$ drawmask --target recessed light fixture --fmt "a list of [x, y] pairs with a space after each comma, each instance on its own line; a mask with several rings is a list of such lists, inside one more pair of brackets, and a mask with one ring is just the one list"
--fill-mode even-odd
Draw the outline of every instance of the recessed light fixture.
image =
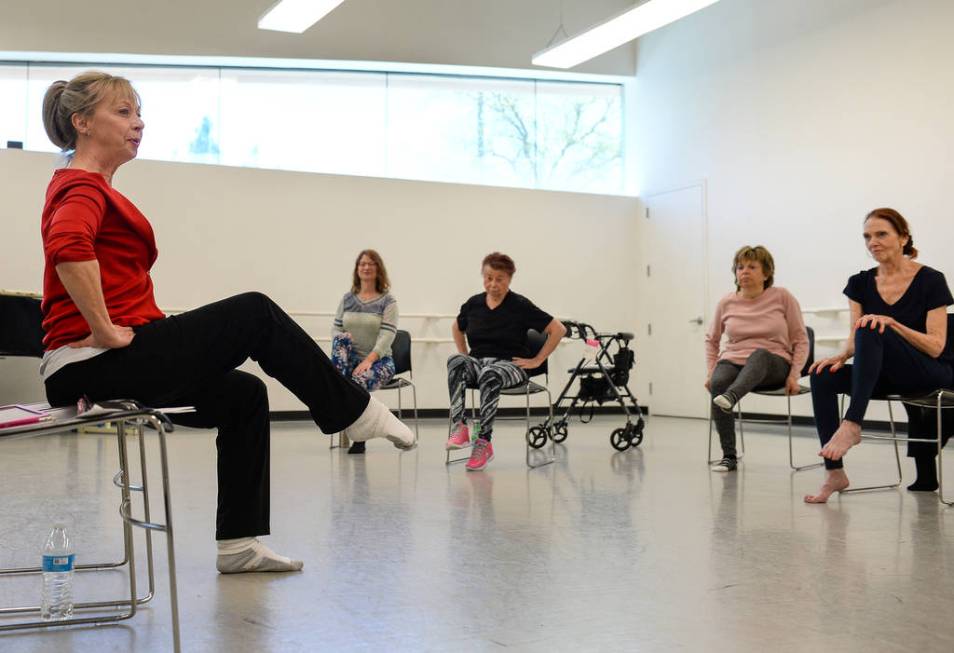
[[345, 0], [281, 0], [266, 12], [258, 22], [259, 29], [298, 33], [302, 33], [341, 4]]
[[659, 28], [713, 4], [719, 0], [649, 0], [644, 3], [630, 9], [617, 16], [595, 26], [576, 36], [538, 52], [532, 58], [532, 64], [557, 68], [570, 68], [615, 48]]

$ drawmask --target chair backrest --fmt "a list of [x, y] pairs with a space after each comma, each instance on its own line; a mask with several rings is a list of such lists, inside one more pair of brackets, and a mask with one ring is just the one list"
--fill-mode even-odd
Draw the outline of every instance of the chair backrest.
[[44, 336], [42, 325], [41, 301], [33, 297], [14, 295], [0, 295], [0, 355], [17, 356], [42, 357], [44, 349], [42, 341]]
[[395, 375], [412, 371], [411, 356], [411, 337], [408, 331], [402, 330], [397, 330], [391, 346], [392, 357], [395, 365]]
[[[536, 356], [543, 347], [547, 339], [546, 334], [530, 329], [527, 333], [527, 342], [531, 357]], [[548, 361], [546, 360], [538, 367], [527, 371], [529, 378], [543, 374], [548, 374]]]
[[808, 342], [808, 357], [802, 370], [801, 371], [801, 377], [808, 376], [810, 367], [814, 363], [815, 345], [815, 333], [813, 327], [806, 327]]

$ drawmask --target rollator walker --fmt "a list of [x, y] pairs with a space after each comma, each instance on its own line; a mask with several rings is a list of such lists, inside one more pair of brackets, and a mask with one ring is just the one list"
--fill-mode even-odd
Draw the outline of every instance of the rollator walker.
[[[635, 336], [629, 332], [599, 333], [590, 325], [581, 322], [563, 321], [567, 329], [566, 337], [579, 339], [584, 342], [585, 354], [570, 372], [571, 376], [553, 407], [553, 414], [557, 416], [562, 410], [562, 415], [543, 425], [544, 432], [548, 431], [553, 442], [563, 442], [568, 436], [569, 418], [576, 410], [582, 423], [588, 423], [593, 417], [597, 404], [601, 406], [605, 402], [617, 401], [625, 416], [626, 424], [613, 430], [610, 435], [610, 444], [619, 451], [638, 446], [642, 443], [645, 423], [637, 399], [627, 386], [635, 360], [635, 352], [628, 346]], [[579, 383], [576, 394], [571, 394], [571, 390], [578, 379]]]

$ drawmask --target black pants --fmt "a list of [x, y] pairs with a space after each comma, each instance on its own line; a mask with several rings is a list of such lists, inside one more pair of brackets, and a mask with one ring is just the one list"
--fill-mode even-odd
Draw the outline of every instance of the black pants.
[[261, 535], [269, 533], [269, 423], [268, 400], [264, 383], [253, 375], [234, 369], [250, 358], [258, 362], [262, 369], [294, 393], [309, 409], [314, 420], [324, 433], [336, 433], [354, 422], [366, 408], [370, 395], [356, 384], [338, 373], [322, 350], [284, 311], [262, 293], [246, 293], [136, 328], [136, 336], [128, 347], [109, 351], [88, 360], [65, 366], [46, 381], [47, 398], [52, 406], [71, 405], [84, 394], [94, 401], [129, 397], [155, 408], [179, 405], [194, 405], [197, 413], [175, 416], [178, 424], [218, 429], [218, 502], [216, 540]]
[[[872, 329], [862, 328], [856, 330], [854, 336], [855, 343], [854, 364], [845, 366], [832, 374], [828, 369], [811, 375], [812, 396], [816, 425], [822, 447], [830, 440], [839, 426], [838, 394], [849, 394], [851, 399], [844, 418], [862, 425], [870, 398], [891, 394], [914, 395], [950, 386], [952, 379], [952, 367], [919, 351], [890, 328], [886, 328], [883, 335]], [[931, 444], [910, 443], [908, 455], [921, 456]], [[842, 461], [825, 460], [826, 469], [838, 469], [843, 467]], [[916, 423], [912, 428], [919, 429]], [[937, 431], [931, 428], [932, 435]]]
[[[713, 398], [728, 392], [736, 402], [753, 390], [760, 387], [773, 387], [784, 386], [791, 367], [790, 363], [783, 358], [764, 349], [757, 349], [749, 357], [744, 365], [739, 365], [726, 360], [720, 360], [713, 370], [710, 380], [710, 393]], [[710, 416], [717, 427], [724, 458], [736, 458], [734, 415], [712, 404]]]

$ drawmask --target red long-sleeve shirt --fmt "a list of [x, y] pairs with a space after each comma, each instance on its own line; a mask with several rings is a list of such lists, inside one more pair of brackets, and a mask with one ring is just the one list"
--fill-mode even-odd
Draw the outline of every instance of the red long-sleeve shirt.
[[76, 169], [60, 169], [55, 172], [48, 187], [41, 225], [45, 262], [42, 309], [45, 348], [51, 350], [84, 338], [90, 333], [90, 328], [64, 287], [55, 269], [59, 263], [98, 260], [105, 303], [112, 323], [123, 326], [142, 325], [164, 317], [154, 300], [153, 285], [149, 273], [158, 256], [153, 230], [146, 218], [129, 200], [106, 183], [103, 175]]

